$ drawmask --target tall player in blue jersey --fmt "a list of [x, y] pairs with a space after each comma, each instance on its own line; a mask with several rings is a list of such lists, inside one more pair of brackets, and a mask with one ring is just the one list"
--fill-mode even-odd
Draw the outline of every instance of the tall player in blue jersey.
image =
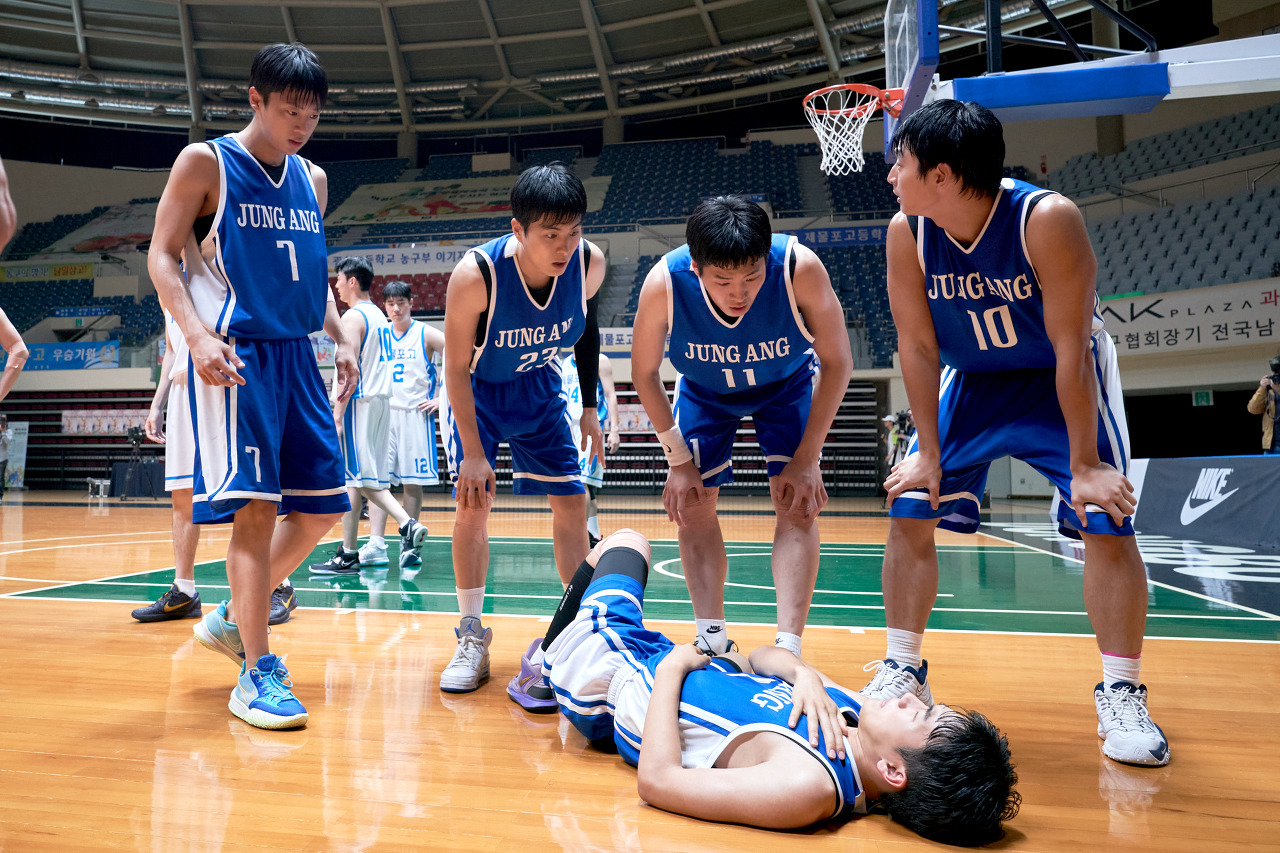
[[[446, 298], [443, 427], [456, 501], [452, 554], [461, 617], [456, 653], [441, 673], [440, 688], [447, 692], [470, 692], [488, 678], [491, 631], [480, 624], [489, 558], [487, 521], [494, 497], [497, 445], [504, 440], [511, 447], [514, 494], [547, 495], [552, 512], [554, 558], [564, 584], [589, 550], [585, 517], [585, 494], [565, 402], [559, 351], [573, 346], [583, 388], [582, 439], [599, 453], [602, 443], [596, 396], [599, 337], [595, 298], [606, 270], [603, 252], [582, 237], [582, 220], [588, 204], [582, 182], [560, 163], [524, 170], [511, 190], [512, 232], [469, 251], [453, 270]], [[533, 641], [508, 689], [509, 697], [530, 710], [554, 712], [556, 705], [542, 678], [540, 641]]]
[[[299, 564], [349, 507], [333, 420], [308, 335], [322, 327], [337, 343], [337, 380], [344, 398], [354, 390], [359, 370], [327, 287], [327, 259], [321, 218], [328, 198], [325, 172], [296, 154], [314, 132], [328, 88], [323, 68], [310, 50], [297, 43], [266, 46], [251, 65], [249, 99], [255, 117], [243, 131], [186, 147], [176, 161], [159, 204], [148, 265], [153, 282], [189, 346], [189, 392], [196, 446], [193, 486], [193, 518], [198, 523], [233, 523], [226, 561], [232, 599], [204, 616], [194, 629], [201, 643], [240, 664], [241, 673], [228, 705], [234, 714], [260, 728], [288, 728], [305, 724], [308, 713], [294, 695], [284, 663], [268, 651], [267, 627], [271, 593]], [[196, 239], [197, 224], [208, 232], [202, 243]]]
[[[768, 214], [752, 201], [730, 196], [700, 202], [686, 225], [687, 244], [665, 255], [643, 283], [633, 330], [632, 380], [671, 466], [662, 500], [670, 518], [677, 523], [682, 564], [694, 608], [699, 643], [716, 654], [726, 650], [724, 599], [727, 557], [716, 510], [719, 487], [732, 481], [731, 453], [739, 422], [750, 415], [765, 459], [776, 520], [772, 560], [778, 615], [777, 643], [798, 655], [816, 580], [820, 546], [817, 517], [828, 500], [819, 469], [821, 448], [849, 381], [853, 362], [843, 314], [821, 260], [792, 236], [772, 234]], [[659, 374], [669, 332], [671, 362], [678, 372], [674, 406], [669, 402]]]
[[1105, 755], [1132, 764], [1163, 765], [1170, 759], [1167, 739], [1148, 714], [1145, 687], [1139, 683], [1148, 583], [1129, 518], [1134, 510], [1134, 492], [1126, 477], [1128, 438], [1115, 351], [1097, 313], [1096, 264], [1081, 214], [1069, 199], [1022, 182], [1001, 178], [1005, 148], [1001, 124], [980, 104], [942, 100], [920, 109], [899, 125], [892, 142], [898, 159], [888, 176], [902, 207], [890, 224], [887, 244], [889, 297], [898, 334], [902, 372], [918, 433], [908, 452], [886, 480], [891, 521], [882, 573], [888, 629], [887, 654], [864, 694], [883, 698], [911, 691], [928, 701], [930, 694], [920, 647], [939, 583], [934, 528], [973, 533], [979, 526], [979, 501], [990, 462], [1008, 454], [1032, 464], [1058, 488], [1056, 515], [1061, 533], [1085, 542], [1084, 599], [1102, 656], [1103, 681], [1093, 691]]
[[546, 672], [564, 715], [594, 744], [615, 749], [629, 764], [638, 765], [639, 796], [659, 808], [704, 819], [775, 828], [798, 828], [833, 818], [867, 813], [877, 801], [895, 820], [932, 839], [959, 844], [983, 844], [1001, 837], [1000, 822], [1015, 816], [1020, 801], [1006, 739], [979, 713], [926, 704], [913, 695], [868, 703], [789, 652], [777, 647], [756, 648], [749, 660], [738, 654], [711, 656], [695, 645], [678, 645], [643, 624], [643, 602], [650, 557], [649, 543], [636, 531], [620, 530], [597, 545], [578, 569], [552, 619], [544, 642]]

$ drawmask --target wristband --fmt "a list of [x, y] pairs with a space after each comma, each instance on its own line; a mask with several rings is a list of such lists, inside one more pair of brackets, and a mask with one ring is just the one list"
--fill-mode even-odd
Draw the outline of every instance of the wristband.
[[663, 432], [658, 432], [657, 435], [669, 465], [673, 467], [691, 461], [693, 456], [684, 439], [678, 424]]

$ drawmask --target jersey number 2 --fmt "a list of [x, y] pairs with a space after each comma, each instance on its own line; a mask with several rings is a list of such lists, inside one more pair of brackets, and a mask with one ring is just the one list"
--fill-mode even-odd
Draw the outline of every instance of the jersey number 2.
[[[1009, 348], [1017, 345], [1017, 338], [1008, 305], [997, 307], [983, 312], [983, 324], [985, 324], [986, 336], [976, 313], [970, 310], [965, 312], [969, 315], [973, 326], [979, 349], [983, 351], [989, 350], [988, 341], [997, 348]], [[999, 323], [1002, 328], [997, 328], [996, 318], [999, 318]]]

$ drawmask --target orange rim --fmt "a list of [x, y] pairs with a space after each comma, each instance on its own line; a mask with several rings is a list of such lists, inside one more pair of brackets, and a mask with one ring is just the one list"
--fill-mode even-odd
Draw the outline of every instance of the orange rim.
[[[851, 83], [849, 84], [838, 84], [821, 88], [806, 95], [802, 102], [803, 108], [816, 115], [853, 115], [860, 116], [881, 107], [890, 115], [896, 118], [900, 112], [905, 93], [904, 89], [883, 89], [865, 84]], [[875, 98], [870, 102], [842, 109], [829, 110], [816, 107], [810, 102], [816, 97], [842, 89], [849, 90]]]

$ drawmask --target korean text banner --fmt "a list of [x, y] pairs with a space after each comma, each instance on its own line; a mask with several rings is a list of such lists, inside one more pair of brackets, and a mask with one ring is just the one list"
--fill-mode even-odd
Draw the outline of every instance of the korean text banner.
[[[24, 371], [41, 370], [61, 370], [119, 368], [119, 341], [98, 341], [85, 343], [37, 343], [28, 345], [29, 355]], [[7, 361], [7, 353], [0, 352], [0, 367]]]
[[1181, 351], [1280, 341], [1276, 328], [1280, 323], [1280, 279], [1273, 279], [1102, 301], [1100, 308], [1106, 330], [1113, 338], [1118, 354]]

